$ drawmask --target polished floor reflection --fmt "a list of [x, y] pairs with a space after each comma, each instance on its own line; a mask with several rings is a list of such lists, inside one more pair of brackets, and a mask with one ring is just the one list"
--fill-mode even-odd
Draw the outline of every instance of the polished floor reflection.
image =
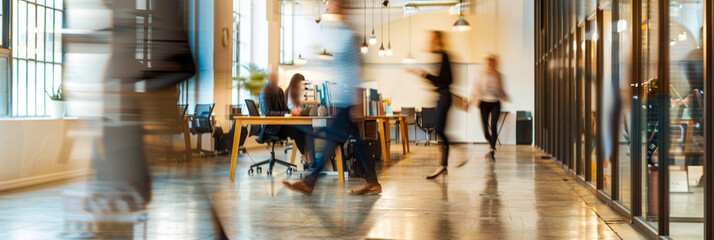
[[[433, 180], [424, 179], [437, 165], [438, 152], [436, 147], [413, 146], [412, 153], [404, 157], [396, 149], [392, 154], [393, 161], [380, 169], [380, 181], [383, 186], [383, 194], [371, 196], [353, 196], [345, 194], [347, 189], [361, 185], [362, 179], [349, 179], [342, 187], [335, 176], [323, 176], [312, 195], [304, 196], [284, 189], [280, 181], [289, 177], [276, 165], [275, 176], [248, 175], [245, 167], [251, 163], [250, 156], [256, 160], [269, 156], [263, 149], [249, 150], [251, 156], [241, 155], [235, 183], [228, 182], [228, 157], [198, 160], [191, 163], [158, 163], [152, 168], [154, 196], [145, 226], [134, 230], [136, 239], [215, 239], [217, 229], [214, 218], [219, 219], [223, 228], [231, 239], [467, 239], [639, 239], [644, 238], [620, 217], [603, 204], [587, 189], [576, 183], [549, 159], [543, 159], [529, 146], [502, 146], [497, 156], [497, 161], [494, 165], [483, 157], [487, 150], [486, 145], [458, 145], [453, 148], [449, 175]], [[61, 237], [63, 220], [60, 192], [67, 189], [82, 188], [84, 182], [79, 180], [0, 193], [0, 239], [51, 239]], [[288, 178], [297, 179], [300, 175], [294, 174]]]

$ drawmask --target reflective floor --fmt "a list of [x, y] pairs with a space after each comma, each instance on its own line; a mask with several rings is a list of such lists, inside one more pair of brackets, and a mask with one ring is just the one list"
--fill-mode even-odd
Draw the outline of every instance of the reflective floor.
[[[437, 165], [438, 147], [412, 146], [412, 153], [405, 157], [395, 147], [392, 153], [392, 162], [380, 168], [379, 179], [383, 187], [383, 194], [373, 196], [353, 196], [345, 194], [347, 189], [360, 186], [364, 181], [352, 177], [341, 187], [335, 176], [323, 176], [311, 196], [304, 196], [284, 189], [280, 181], [287, 178], [283, 167], [276, 166], [274, 177], [264, 175], [249, 176], [245, 167], [251, 164], [250, 156], [257, 161], [269, 156], [265, 149], [249, 149], [250, 155], [241, 155], [235, 183], [228, 182], [228, 157], [203, 159], [188, 163], [163, 162], [155, 163], [152, 170], [154, 199], [150, 207], [147, 223], [133, 229], [135, 239], [215, 239], [218, 227], [214, 220], [218, 218], [225, 233], [232, 239], [536, 239], [645, 239], [639, 233], [601, 202], [588, 190], [576, 183], [549, 159], [543, 159], [529, 146], [504, 146], [499, 149], [496, 163], [492, 164], [483, 157], [487, 150], [487, 145], [457, 145], [452, 148], [449, 175], [433, 180], [424, 179]], [[0, 193], [0, 239], [53, 239], [62, 237], [63, 221], [61, 191], [82, 188], [84, 181], [75, 180]], [[301, 175], [293, 174], [290, 179], [298, 179]]]

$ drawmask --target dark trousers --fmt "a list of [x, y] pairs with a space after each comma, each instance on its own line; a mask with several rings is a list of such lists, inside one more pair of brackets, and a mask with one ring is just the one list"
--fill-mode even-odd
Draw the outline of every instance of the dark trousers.
[[280, 129], [277, 135], [282, 138], [289, 137], [295, 141], [295, 147], [297, 147], [300, 153], [303, 155], [314, 153], [314, 141], [312, 135], [305, 133], [308, 132], [312, 132], [312, 127], [308, 125], [304, 126], [297, 126], [285, 125], [280, 127]]
[[325, 140], [325, 144], [322, 145], [320, 149], [317, 150], [315, 158], [313, 158], [316, 162], [314, 171], [302, 180], [309, 186], [314, 186], [321, 171], [325, 163], [335, 152], [335, 148], [346, 141], [349, 135], [352, 123], [350, 117], [349, 108], [337, 108], [336, 111], [335, 118], [327, 121], [327, 126], [315, 133], [313, 137]]
[[[498, 124], [498, 120], [500, 116], [500, 112], [501, 106], [500, 102], [484, 102], [482, 101], [479, 106], [481, 114], [484, 135], [486, 139], [489, 143], [491, 148], [495, 149], [496, 144], [498, 137], [498, 129], [497, 131]], [[490, 122], [488, 121], [490, 117]]]
[[435, 131], [438, 137], [442, 140], [443, 144], [441, 147], [442, 156], [441, 161], [441, 166], [448, 166], [449, 146], [450, 142], [445, 132], [448, 113], [452, 103], [452, 96], [450, 92], [441, 92], [437, 105], [436, 112], [436, 124]]

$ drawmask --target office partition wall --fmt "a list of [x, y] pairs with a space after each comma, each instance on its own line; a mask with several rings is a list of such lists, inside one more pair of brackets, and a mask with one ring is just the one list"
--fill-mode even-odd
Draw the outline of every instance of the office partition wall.
[[691, 0], [586, 0], [574, 1], [538, 0], [535, 7], [535, 72], [535, 122], [536, 146], [553, 159], [583, 184], [596, 192], [598, 197], [652, 238], [663, 236], [679, 239], [714, 237], [714, 205], [714, 171], [712, 167], [712, 98], [710, 93], [712, 88], [712, 2]]

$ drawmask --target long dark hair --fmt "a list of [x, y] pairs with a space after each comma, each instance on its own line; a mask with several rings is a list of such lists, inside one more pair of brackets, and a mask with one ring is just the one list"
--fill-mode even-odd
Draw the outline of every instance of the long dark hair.
[[285, 100], [287, 104], [289, 98], [290, 99], [291, 99], [293, 103], [297, 106], [300, 102], [300, 91], [292, 91], [295, 89], [300, 89], [302, 84], [305, 79], [305, 78], [301, 73], [297, 73], [292, 76], [292, 77], [286, 91], [286, 98]]

